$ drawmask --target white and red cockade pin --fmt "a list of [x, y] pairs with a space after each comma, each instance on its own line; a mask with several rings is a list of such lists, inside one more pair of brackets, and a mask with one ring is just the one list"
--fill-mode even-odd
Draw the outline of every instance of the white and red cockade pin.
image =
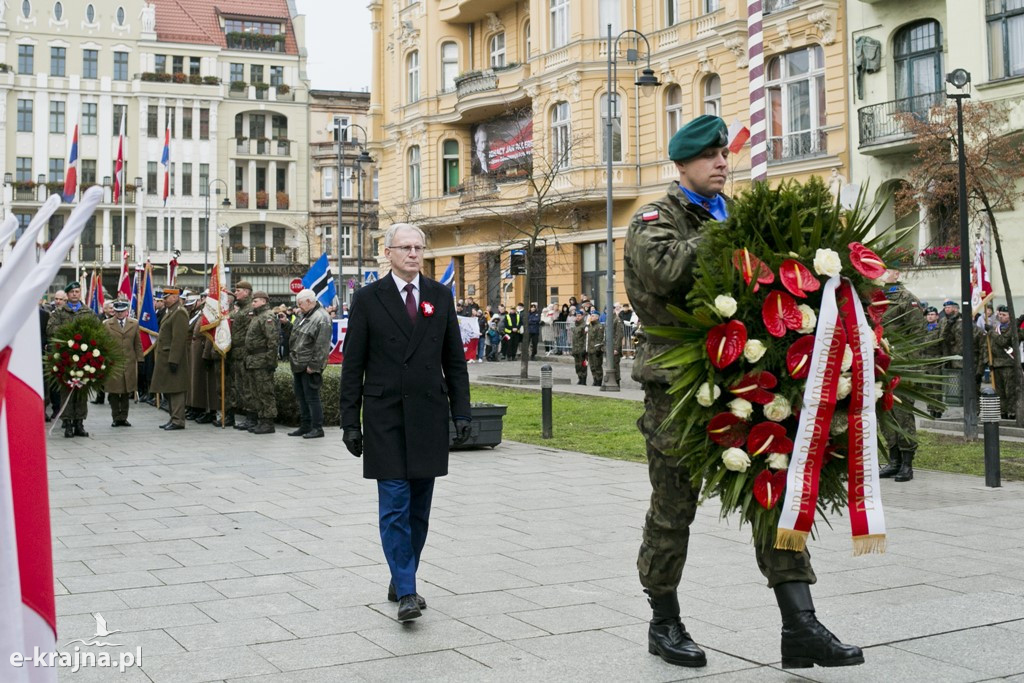
[[651, 210], [643, 213], [641, 217], [643, 222], [649, 222], [657, 220], [660, 218], [660, 214], [658, 210]]
[[428, 301], [422, 302], [420, 307], [424, 317], [431, 317], [435, 311], [435, 307]]

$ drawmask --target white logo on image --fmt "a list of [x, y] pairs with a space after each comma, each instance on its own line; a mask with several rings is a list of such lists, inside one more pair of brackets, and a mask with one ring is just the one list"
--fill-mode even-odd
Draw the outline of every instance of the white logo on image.
[[75, 639], [70, 641], [63, 646], [66, 647], [74, 643], [79, 642], [88, 646], [99, 646], [120, 647], [122, 644], [110, 642], [100, 642], [99, 638], [105, 638], [115, 633], [122, 632], [121, 630], [117, 629], [111, 631], [107, 629], [107, 625], [105, 620], [99, 612], [92, 615], [96, 621], [95, 633], [92, 640], [86, 639]]

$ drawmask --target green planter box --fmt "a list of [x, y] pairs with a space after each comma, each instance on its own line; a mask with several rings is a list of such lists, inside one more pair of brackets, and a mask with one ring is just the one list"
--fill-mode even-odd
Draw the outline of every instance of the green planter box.
[[[507, 411], [507, 406], [495, 404], [475, 403], [471, 405], [471, 434], [467, 442], [458, 446], [452, 446], [453, 450], [488, 447], [492, 448], [500, 444], [502, 439], [503, 418]], [[454, 422], [449, 422], [450, 443], [454, 441], [455, 435]]]

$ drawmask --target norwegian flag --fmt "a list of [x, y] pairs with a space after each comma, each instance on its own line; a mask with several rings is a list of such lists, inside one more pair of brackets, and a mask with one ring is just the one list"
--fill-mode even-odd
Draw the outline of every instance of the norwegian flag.
[[56, 617], [48, 492], [42, 367], [39, 361], [40, 331], [36, 310], [38, 300], [52, 282], [66, 255], [102, 198], [102, 187], [87, 190], [66, 224], [38, 265], [35, 261], [35, 236], [60, 204], [59, 197], [43, 204], [4, 266], [5, 277], [0, 278], [0, 299], [5, 303], [0, 313], [0, 654], [0, 680], [16, 683], [54, 682], [57, 678], [56, 666], [15, 666], [10, 656], [17, 652], [30, 660], [34, 651], [56, 652]]
[[62, 195], [63, 201], [69, 203], [73, 201], [77, 190], [78, 139], [78, 125], [76, 124], [74, 130], [63, 192]]
[[123, 111], [120, 123], [117, 155], [115, 164], [115, 168], [113, 190], [113, 203], [115, 204], [119, 202], [123, 196], [124, 181], [125, 173], [124, 149], [125, 121], [125, 114]]
[[165, 128], [165, 140], [161, 159], [161, 163], [164, 167], [164, 179], [162, 193], [162, 199], [165, 207], [169, 194], [169, 174], [170, 152], [169, 146], [170, 136], [170, 127]]

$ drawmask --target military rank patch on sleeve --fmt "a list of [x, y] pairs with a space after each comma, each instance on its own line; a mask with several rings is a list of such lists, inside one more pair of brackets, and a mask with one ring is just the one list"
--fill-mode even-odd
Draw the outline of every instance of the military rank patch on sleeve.
[[658, 210], [653, 210], [642, 213], [641, 217], [644, 222], [649, 222], [654, 221], [659, 219], [660, 215]]

